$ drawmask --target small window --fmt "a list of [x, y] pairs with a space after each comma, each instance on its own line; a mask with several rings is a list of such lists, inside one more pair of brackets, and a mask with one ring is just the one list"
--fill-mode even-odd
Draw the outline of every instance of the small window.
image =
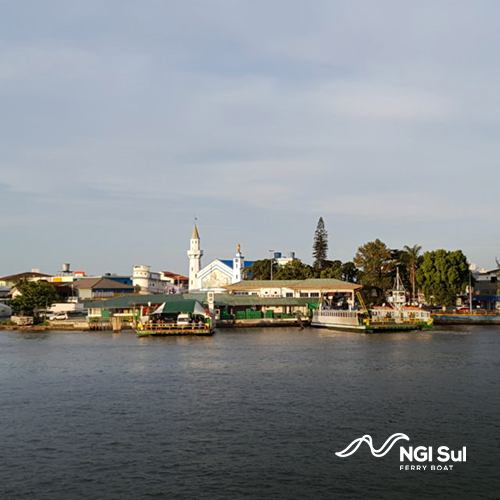
[[319, 297], [319, 293], [317, 292], [311, 292], [310, 295], [310, 297]]
[[287, 298], [292, 298], [293, 296], [293, 292], [287, 292], [286, 295]]
[[309, 293], [305, 292], [301, 292], [300, 295], [301, 298], [309, 297]]

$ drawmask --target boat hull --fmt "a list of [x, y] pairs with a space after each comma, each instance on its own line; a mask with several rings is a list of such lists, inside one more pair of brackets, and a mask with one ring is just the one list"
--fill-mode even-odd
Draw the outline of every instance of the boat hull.
[[473, 325], [477, 324], [479, 325], [492, 324], [500, 325], [500, 315], [491, 315], [483, 314], [485, 315], [453, 314], [433, 314], [432, 317], [435, 324], [456, 324]]
[[426, 324], [402, 324], [392, 323], [360, 325], [349, 325], [330, 322], [312, 321], [311, 326], [326, 328], [343, 331], [351, 331], [362, 333], [387, 333], [399, 331], [421, 331], [427, 329], [431, 329], [433, 325]]
[[193, 324], [182, 325], [167, 323], [148, 323], [142, 324], [141, 322], [136, 330], [136, 335], [140, 337], [147, 336], [210, 336], [214, 334], [214, 329], [209, 325], [204, 325], [200, 326]]
[[380, 317], [374, 318], [366, 313], [358, 311], [321, 310], [314, 313], [311, 323], [312, 326], [347, 331], [355, 331], [363, 333], [406, 331], [419, 331], [425, 329], [429, 329], [433, 327], [432, 319], [428, 318], [408, 318]]

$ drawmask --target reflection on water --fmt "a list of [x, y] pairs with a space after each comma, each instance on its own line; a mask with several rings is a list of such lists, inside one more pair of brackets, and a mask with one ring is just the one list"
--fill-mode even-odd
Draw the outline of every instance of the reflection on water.
[[[129, 498], [224, 499], [441, 498], [498, 498], [499, 481], [500, 331], [497, 327], [458, 327], [423, 332], [365, 335], [320, 329], [268, 329], [224, 330], [211, 337], [138, 338], [131, 332], [70, 332], [0, 332], [0, 499], [25, 499], [116, 499]], [[375, 459], [363, 446], [351, 457], [340, 459], [335, 454], [355, 439], [369, 433], [377, 445], [398, 431], [407, 434], [415, 445], [467, 447], [468, 460], [451, 473], [400, 472], [397, 445], [386, 457]]]

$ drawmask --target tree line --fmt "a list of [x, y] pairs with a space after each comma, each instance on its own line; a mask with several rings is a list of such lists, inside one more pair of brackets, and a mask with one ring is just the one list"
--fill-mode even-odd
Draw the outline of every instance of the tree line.
[[265, 259], [254, 262], [246, 271], [246, 279], [263, 280], [275, 279], [280, 280], [300, 280], [310, 278], [333, 278], [363, 285], [365, 296], [370, 303], [375, 304], [383, 302], [388, 291], [392, 289], [398, 270], [406, 289], [414, 300], [419, 292], [423, 293], [427, 302], [442, 306], [455, 304], [457, 296], [464, 293], [470, 279], [469, 265], [466, 257], [461, 250], [449, 251], [442, 249], [422, 253], [422, 247], [418, 245], [406, 245], [401, 249], [391, 249], [379, 239], [368, 242], [359, 247], [352, 261], [328, 260], [328, 237], [323, 218], [319, 218], [314, 236], [312, 256], [313, 264], [309, 265], [297, 259], [281, 266], [273, 259]]

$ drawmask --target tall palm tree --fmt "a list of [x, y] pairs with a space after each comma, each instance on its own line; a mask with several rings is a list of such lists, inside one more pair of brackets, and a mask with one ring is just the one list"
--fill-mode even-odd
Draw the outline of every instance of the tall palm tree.
[[415, 291], [416, 271], [423, 257], [420, 254], [422, 247], [418, 245], [414, 245], [412, 248], [406, 245], [404, 247], [404, 251], [406, 254], [406, 259], [408, 268], [410, 272], [410, 278], [412, 286], [412, 301], [415, 296]]

